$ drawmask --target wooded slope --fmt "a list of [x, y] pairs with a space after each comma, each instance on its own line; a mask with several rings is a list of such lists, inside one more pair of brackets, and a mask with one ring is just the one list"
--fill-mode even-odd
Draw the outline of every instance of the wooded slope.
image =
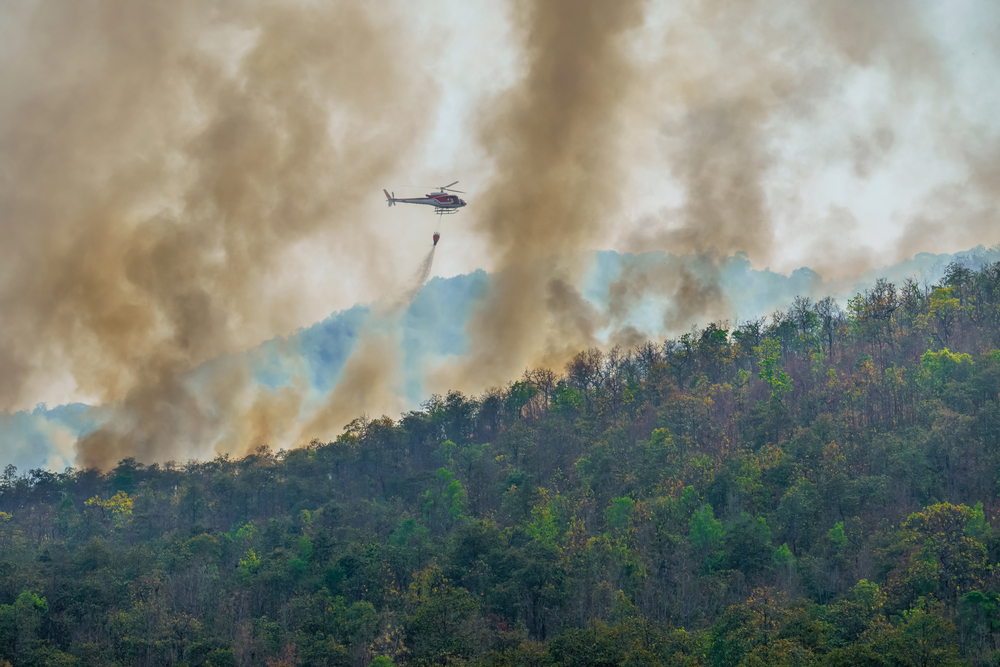
[[1000, 531], [995, 531], [1000, 456], [1000, 263], [975, 271], [952, 264], [940, 286], [876, 284], [841, 311], [833, 300], [796, 299], [788, 311], [734, 325], [715, 324], [662, 344], [648, 343], [633, 350], [583, 351], [559, 374], [541, 368], [482, 396], [438, 395], [399, 419], [358, 417], [336, 441], [284, 453], [261, 448], [244, 458], [145, 466], [129, 458], [110, 471], [5, 471], [0, 482], [0, 657], [16, 665], [490, 665], [986, 665], [1000, 658], [1000, 582], [995, 575]]

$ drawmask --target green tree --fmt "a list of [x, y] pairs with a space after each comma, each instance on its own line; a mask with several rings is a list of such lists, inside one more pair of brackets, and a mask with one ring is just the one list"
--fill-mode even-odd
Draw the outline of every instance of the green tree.
[[447, 665], [456, 660], [467, 660], [475, 653], [474, 639], [476, 603], [466, 589], [456, 586], [444, 576], [440, 568], [433, 562], [429, 567], [415, 574], [406, 599], [406, 625], [413, 665]]
[[465, 492], [460, 482], [453, 473], [444, 468], [440, 468], [437, 473], [436, 485], [424, 493], [423, 515], [426, 523], [434, 529], [440, 531], [445, 531], [459, 521], [463, 516], [465, 500]]
[[754, 517], [747, 513], [743, 513], [727, 525], [725, 540], [723, 567], [741, 571], [752, 579], [756, 579], [773, 568], [773, 548], [771, 542], [772, 532], [764, 517]]
[[955, 625], [944, 617], [945, 609], [941, 603], [934, 603], [925, 599], [919, 599], [915, 607], [903, 612], [903, 623], [887, 636], [887, 647], [891, 655], [899, 664], [923, 667], [960, 667], [966, 663], [960, 658], [957, 633]]
[[967, 377], [972, 369], [973, 363], [970, 354], [954, 354], [947, 347], [937, 352], [929, 350], [921, 356], [921, 367], [926, 374], [927, 381], [930, 386], [937, 389], [943, 388], [947, 382], [954, 379], [963, 380]]
[[[743, 664], [745, 659], [756, 653], [752, 664], [760, 664], [771, 656], [766, 647], [773, 645], [777, 639], [787, 617], [785, 595], [768, 588], [754, 589], [746, 602], [728, 607], [713, 626], [711, 632], [711, 641], [708, 657], [713, 667], [736, 667]], [[781, 653], [800, 654], [793, 647], [782, 645], [779, 649]]]
[[704, 570], [709, 571], [718, 567], [722, 561], [723, 554], [720, 548], [723, 542], [725, 531], [723, 524], [715, 519], [712, 505], [706, 504], [699, 509], [694, 511], [689, 522], [689, 539], [698, 556], [702, 559]]
[[606, 513], [606, 518], [608, 527], [615, 531], [622, 532], [627, 529], [630, 517], [635, 504], [633, 499], [626, 497], [613, 499]]
[[550, 548], [555, 548], [560, 532], [557, 524], [556, 517], [558, 511], [556, 503], [550, 499], [548, 493], [544, 491], [540, 495], [540, 500], [532, 509], [530, 522], [524, 527], [527, 535]]
[[19, 662], [18, 657], [33, 647], [40, 638], [39, 634], [44, 616], [48, 613], [49, 609], [46, 599], [26, 590], [20, 593], [12, 605], [0, 605], [0, 655]]
[[829, 607], [829, 621], [834, 631], [832, 642], [835, 646], [846, 646], [857, 642], [863, 634], [884, 621], [884, 611], [885, 597], [877, 584], [862, 579], [837, 603]]
[[935, 287], [930, 296], [929, 310], [927, 316], [928, 320], [934, 324], [934, 336], [942, 346], [947, 346], [952, 335], [957, 321], [963, 310], [959, 299], [954, 298], [955, 286]]
[[978, 525], [975, 511], [967, 506], [939, 503], [908, 516], [901, 528], [898, 548], [904, 551], [897, 571], [899, 584], [910, 596], [902, 599], [910, 599], [921, 594], [939, 592], [940, 599], [956, 607], [960, 596], [980, 586], [987, 567], [985, 546], [975, 538], [969, 536], [970, 525]]

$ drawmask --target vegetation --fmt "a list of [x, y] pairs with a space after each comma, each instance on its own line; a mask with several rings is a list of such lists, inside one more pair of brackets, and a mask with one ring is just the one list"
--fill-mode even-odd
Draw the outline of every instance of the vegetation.
[[879, 284], [852, 299], [845, 313], [831, 300], [796, 299], [788, 311], [733, 326], [718, 323], [662, 344], [579, 353], [560, 376], [543, 368], [476, 398], [452, 391], [397, 419], [359, 417], [336, 441], [276, 454], [263, 447], [245, 458], [146, 466], [126, 458], [113, 471], [18, 472], [9, 465], [0, 478], [0, 660], [16, 665], [482, 665], [776, 666], [781, 665], [985, 665], [1000, 662], [1000, 581], [994, 568], [1000, 547], [996, 522], [1000, 452], [1000, 263], [975, 271], [952, 264], [940, 286]]

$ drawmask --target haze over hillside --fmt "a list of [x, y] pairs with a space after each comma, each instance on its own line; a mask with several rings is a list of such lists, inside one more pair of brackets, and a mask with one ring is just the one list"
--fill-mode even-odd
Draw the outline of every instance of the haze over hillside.
[[[252, 374], [235, 388], [227, 400], [243, 404], [236, 417], [241, 423], [221, 424], [202, 441], [178, 442], [164, 452], [150, 452], [146, 462], [211, 458], [220, 452], [239, 456], [265, 443], [277, 449], [300, 446], [312, 439], [333, 440], [347, 422], [363, 413], [394, 416], [420, 405], [433, 392], [444, 393], [454, 387], [440, 385], [436, 369], [449, 367], [468, 350], [467, 322], [495, 278], [480, 271], [451, 278], [434, 278], [421, 288], [399, 319], [372, 316], [372, 306], [360, 305], [337, 313], [290, 336], [271, 339], [244, 352], [220, 356], [191, 371], [183, 380], [202, 403], [199, 410], [207, 415], [216, 411], [213, 394], [205, 388], [206, 379], [246, 365]], [[620, 344], [630, 347], [647, 340], [661, 341], [709, 322], [684, 317], [670, 288], [678, 284], [669, 277], [686, 273], [697, 282], [703, 263], [695, 256], [677, 257], [660, 252], [633, 255], [607, 251], [593, 254], [591, 266], [578, 290], [590, 308], [595, 332], [605, 345]], [[788, 275], [752, 269], [745, 255], [732, 257], [720, 264], [719, 322], [760, 318], [788, 305], [795, 296], [834, 297], [841, 301], [883, 277], [900, 284], [909, 277], [921, 283], [936, 283], [949, 262], [957, 261], [974, 268], [1000, 259], [1000, 248], [977, 248], [955, 255], [922, 253], [909, 260], [836, 281], [824, 281], [819, 274], [805, 267]], [[75, 403], [0, 415], [0, 447], [4, 465], [11, 463], [23, 470], [39, 467], [55, 470], [78, 465], [75, 448], [78, 439], [117, 416], [106, 406]], [[305, 425], [343, 378], [344, 366], [374, 325], [399, 353], [391, 355], [390, 385], [373, 387], [344, 407], [345, 418], [323, 430], [303, 432]], [[637, 296], [628, 294], [628, 281], [645, 283]], [[474, 394], [490, 387], [471, 387]]]

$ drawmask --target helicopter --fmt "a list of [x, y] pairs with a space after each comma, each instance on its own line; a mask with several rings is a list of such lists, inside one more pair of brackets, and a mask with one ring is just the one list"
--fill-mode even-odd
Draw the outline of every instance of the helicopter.
[[451, 187], [459, 182], [457, 181], [446, 186], [440, 187], [438, 192], [430, 193], [421, 198], [396, 198], [383, 188], [389, 207], [399, 203], [430, 205], [435, 207], [435, 213], [440, 215], [457, 213], [459, 208], [466, 206], [466, 202], [458, 197], [450, 193], [464, 194], [464, 192], [451, 189]]

